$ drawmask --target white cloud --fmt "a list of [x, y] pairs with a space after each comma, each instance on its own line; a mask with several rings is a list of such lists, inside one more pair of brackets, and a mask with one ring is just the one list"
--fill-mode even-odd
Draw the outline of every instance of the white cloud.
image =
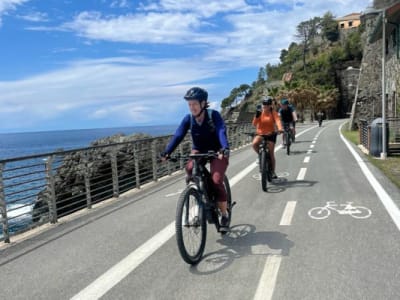
[[[215, 83], [214, 79], [244, 67], [258, 68], [278, 61], [281, 49], [288, 47], [294, 39], [296, 26], [301, 22], [330, 11], [337, 16], [342, 16], [370, 5], [372, 1], [358, 0], [291, 1], [233, 0], [210, 1], [196, 0], [163, 0], [140, 6], [139, 10], [123, 15], [111, 15], [94, 11], [78, 12], [72, 20], [55, 27], [37, 27], [29, 29], [49, 31], [60, 31], [66, 35], [71, 32], [84, 39], [85, 43], [97, 51], [100, 43], [107, 42], [126, 56], [98, 59], [74, 60], [68, 63], [61, 62], [64, 67], [19, 80], [0, 82], [0, 128], [10, 128], [16, 124], [25, 126], [70, 114], [89, 120], [134, 120], [138, 123], [149, 123], [157, 119], [162, 123], [167, 121], [166, 116], [177, 116], [187, 108], [183, 106], [182, 94], [191, 86], [199, 83], [210, 91], [212, 106], [218, 108], [220, 100], [228, 95], [230, 91], [221, 92], [221, 83]], [[27, 0], [0, 1], [0, 22], [2, 14], [14, 9]], [[79, 53], [80, 48], [73, 43], [65, 47], [52, 47], [56, 53]], [[171, 47], [165, 58], [157, 59], [151, 58], [152, 51], [162, 56], [165, 46]], [[112, 1], [114, 7], [126, 7], [128, 1]], [[173, 53], [174, 49], [185, 50], [183, 54]], [[150, 49], [138, 47], [144, 44], [154, 46]], [[101, 53], [96, 57], [108, 57], [108, 53]], [[24, 114], [30, 117], [28, 121]]]
[[31, 0], [1, 0], [0, 3], [0, 28], [2, 24], [2, 16], [11, 12], [12, 11], [16, 10], [16, 8], [20, 5], [25, 4], [23, 3], [27, 2]]

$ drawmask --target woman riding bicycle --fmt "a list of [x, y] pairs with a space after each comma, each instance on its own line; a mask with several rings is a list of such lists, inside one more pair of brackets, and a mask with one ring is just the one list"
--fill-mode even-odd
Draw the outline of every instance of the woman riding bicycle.
[[[210, 162], [210, 171], [219, 208], [221, 212], [220, 231], [228, 231], [227, 195], [223, 182], [224, 176], [229, 163], [229, 145], [227, 137], [225, 123], [218, 111], [214, 110], [208, 110], [208, 91], [198, 87], [193, 87], [187, 91], [184, 98], [188, 103], [190, 113], [185, 116], [167, 146], [165, 150], [161, 155], [166, 160], [185, 137], [186, 133], [190, 130], [192, 138], [192, 153], [206, 153], [209, 151], [214, 151], [219, 153], [218, 158], [214, 159]], [[193, 166], [193, 161], [189, 160], [186, 166], [186, 171], [189, 179], [191, 177]]]
[[260, 135], [269, 135], [267, 138], [272, 167], [272, 178], [274, 179], [278, 178], [275, 172], [275, 165], [276, 165], [274, 152], [277, 136], [276, 132], [280, 133], [283, 131], [281, 121], [278, 114], [272, 107], [272, 97], [266, 97], [262, 102], [262, 109], [259, 105], [257, 108], [255, 117], [253, 119], [252, 123], [256, 128], [256, 135], [253, 140], [252, 145], [254, 150], [258, 156], [259, 150], [259, 146], [262, 141], [263, 137]]

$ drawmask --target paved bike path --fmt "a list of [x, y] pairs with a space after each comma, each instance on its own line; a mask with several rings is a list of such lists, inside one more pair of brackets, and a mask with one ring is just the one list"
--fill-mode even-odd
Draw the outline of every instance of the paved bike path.
[[[333, 138], [337, 131], [337, 123], [326, 122], [316, 142], [302, 180], [297, 179], [313, 140], [320, 129], [316, 127], [299, 136], [293, 147], [294, 154], [288, 157], [280, 150], [277, 154], [278, 163], [277, 172], [280, 177], [267, 193], [262, 192], [256, 166], [241, 180], [233, 179], [255, 162], [255, 155], [249, 147], [234, 153], [228, 173], [234, 183], [232, 190], [235, 199], [238, 203], [234, 211], [232, 233], [222, 239], [210, 226], [204, 259], [196, 267], [190, 267], [182, 261], [178, 253], [174, 236], [162, 243], [150, 256], [146, 247], [141, 254], [147, 257], [103, 294], [102, 299], [257, 299], [259, 294], [265, 299], [314, 299], [333, 298], [374, 299], [368, 297], [379, 295], [390, 296], [398, 290], [396, 264], [393, 260], [399, 245], [397, 229], [380, 202], [362, 177], [347, 150], [340, 146], [341, 141]], [[2, 252], [0, 260], [0, 281], [9, 283], [3, 294], [8, 299], [40, 298], [45, 299], [69, 299], [82, 291], [157, 235], [173, 221], [177, 196], [184, 185], [181, 178], [159, 184], [156, 189], [145, 190], [92, 213], [85, 218], [58, 225], [55, 229]], [[372, 210], [372, 216], [362, 224], [350, 216], [332, 215], [322, 223], [307, 216], [310, 208], [323, 205], [327, 202], [315, 196], [334, 193], [336, 201], [357, 198], [360, 191], [368, 200], [364, 204]], [[345, 178], [354, 184], [349, 186], [339, 181], [332, 185], [332, 173], [345, 174], [347, 168], [354, 169], [354, 177]], [[377, 287], [375, 292], [364, 287], [368, 283]], [[375, 278], [367, 272], [377, 269], [379, 276]], [[339, 156], [341, 161], [330, 161], [331, 157]], [[283, 218], [287, 211], [292, 211], [292, 216]], [[284, 218], [289, 225], [280, 225]], [[32, 270], [41, 275], [32, 277]], [[379, 284], [379, 277], [388, 284]], [[288, 206], [288, 201], [297, 205]], [[337, 150], [333, 154], [329, 148]], [[334, 146], [328, 144], [333, 141]]]

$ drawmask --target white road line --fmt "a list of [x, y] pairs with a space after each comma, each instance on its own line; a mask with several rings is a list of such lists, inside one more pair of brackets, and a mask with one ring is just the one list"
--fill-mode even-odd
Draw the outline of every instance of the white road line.
[[[80, 292], [71, 298], [71, 300], [89, 300], [98, 299], [123, 279], [172, 237], [175, 233], [175, 222], [172, 222], [166, 227], [152, 238], [139, 247], [118, 263], [108, 270]], [[270, 256], [267, 260], [265, 266], [263, 276], [260, 281], [256, 295], [258, 295], [264, 299], [271, 299], [281, 258], [280, 256]], [[255, 161], [231, 179], [230, 180], [231, 188], [249, 173], [257, 166]], [[314, 127], [305, 130], [296, 136], [298, 136], [314, 128]], [[278, 151], [281, 147], [277, 146], [274, 151]]]
[[294, 214], [295, 209], [297, 202], [295, 201], [288, 201], [285, 208], [284, 212], [281, 219], [280, 224], [282, 226], [287, 226], [291, 225], [291, 221]]
[[315, 145], [310, 145], [310, 148], [314, 148]]
[[296, 179], [297, 180], [304, 180], [307, 169], [308, 168], [301, 168]]
[[303, 163], [309, 163], [310, 159], [310, 156], [306, 156], [303, 161]]
[[[117, 284], [165, 243], [175, 234], [175, 222], [172, 222], [161, 231], [127, 256], [107, 271], [88, 286], [70, 299], [73, 300], [86, 300], [98, 299], [104, 295], [108, 291]], [[256, 167], [256, 162], [254, 162], [231, 179], [230, 180], [230, 185], [232, 187]]]
[[307, 154], [311, 154], [312, 152], [312, 150], [307, 150]]
[[280, 265], [282, 257], [277, 255], [272, 255], [267, 257], [266, 263], [265, 263], [263, 272], [258, 285], [254, 298], [254, 300], [268, 300], [272, 299], [273, 294]]
[[98, 278], [92, 283], [73, 297], [70, 299], [75, 300], [98, 299], [104, 295], [109, 290], [124, 278], [172, 237], [175, 233], [175, 222], [173, 222], [134, 251]]
[[391, 217], [399, 231], [400, 229], [400, 211], [399, 207], [395, 204], [393, 200], [387, 193], [376, 179], [368, 168], [363, 160], [344, 137], [341, 133], [342, 124], [339, 128], [340, 137], [348, 148], [352, 154], [355, 158], [365, 176], [369, 182]]

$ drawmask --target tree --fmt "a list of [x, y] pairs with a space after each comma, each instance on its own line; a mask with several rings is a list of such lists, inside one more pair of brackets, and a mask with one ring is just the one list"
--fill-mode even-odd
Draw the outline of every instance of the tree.
[[339, 29], [337, 23], [337, 21], [335, 21], [334, 17], [331, 12], [326, 12], [321, 21], [321, 28], [322, 36], [328, 40], [329, 41], [334, 42], [338, 40], [339, 38]]

